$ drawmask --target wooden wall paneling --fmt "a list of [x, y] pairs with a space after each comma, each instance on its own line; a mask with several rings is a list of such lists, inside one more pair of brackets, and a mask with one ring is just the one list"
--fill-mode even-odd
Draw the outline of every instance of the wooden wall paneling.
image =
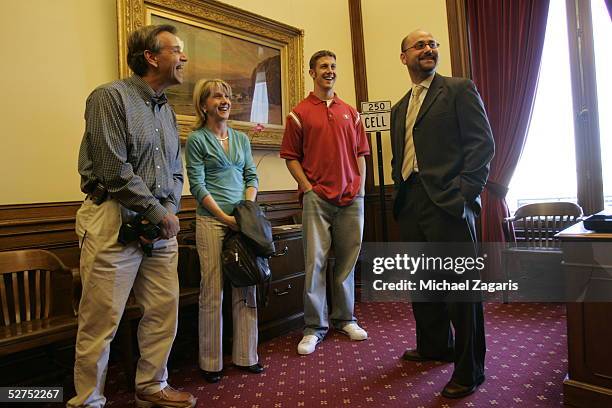
[[[379, 194], [375, 193], [366, 196], [365, 206], [364, 235], [363, 242], [378, 242], [382, 241], [382, 224], [380, 221], [380, 207]], [[388, 242], [397, 242], [401, 241], [399, 234], [399, 227], [393, 218], [393, 186], [388, 184], [385, 188], [386, 212], [386, 218], [388, 230]]]
[[[79, 257], [78, 239], [74, 230], [76, 213], [82, 202], [66, 202], [8, 205], [0, 205], [0, 251], [27, 249], [46, 249], [56, 254], [68, 267], [78, 267]], [[293, 215], [301, 211], [301, 206], [297, 199], [297, 193], [293, 190], [279, 190], [281, 191], [259, 192], [258, 201], [264, 208], [268, 217], [274, 225], [293, 223]], [[192, 196], [183, 196], [181, 203], [181, 209], [178, 215], [181, 223], [181, 235], [194, 233], [192, 225], [195, 220], [197, 204]]]

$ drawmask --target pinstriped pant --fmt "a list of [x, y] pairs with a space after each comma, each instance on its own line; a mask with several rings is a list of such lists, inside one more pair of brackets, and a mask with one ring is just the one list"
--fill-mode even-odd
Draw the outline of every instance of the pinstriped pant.
[[[213, 217], [198, 215], [196, 225], [196, 244], [200, 260], [201, 278], [199, 306], [199, 365], [202, 370], [211, 371], [221, 371], [223, 367], [222, 336], [223, 322], [222, 315], [223, 283], [222, 262], [221, 258], [222, 248], [222, 243], [228, 228]], [[246, 305], [244, 298], [245, 291], [241, 288], [232, 288], [232, 305], [233, 337], [232, 360], [235, 365], [248, 366], [258, 363], [257, 347], [258, 339], [257, 316], [257, 309]]]

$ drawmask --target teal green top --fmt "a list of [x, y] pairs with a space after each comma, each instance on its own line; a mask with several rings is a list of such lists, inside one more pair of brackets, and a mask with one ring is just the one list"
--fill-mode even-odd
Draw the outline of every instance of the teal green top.
[[258, 187], [258, 179], [255, 165], [253, 161], [249, 138], [243, 133], [228, 127], [229, 146], [227, 155], [223, 148], [222, 142], [218, 141], [213, 133], [204, 127], [191, 133], [187, 140], [185, 150], [186, 166], [191, 192], [198, 204], [197, 215], [213, 215], [200, 204], [206, 196], [211, 195], [219, 206], [226, 214], [231, 215], [236, 204], [245, 198], [246, 187]]

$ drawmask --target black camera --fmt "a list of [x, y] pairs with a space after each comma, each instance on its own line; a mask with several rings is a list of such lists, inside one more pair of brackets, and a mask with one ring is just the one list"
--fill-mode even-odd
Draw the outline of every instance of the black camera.
[[[118, 242], [124, 245], [126, 245], [134, 241], [140, 241], [140, 236], [150, 241], [153, 241], [160, 237], [161, 229], [156, 225], [152, 224], [141, 215], [137, 215], [132, 221], [122, 224], [122, 225], [119, 231]], [[140, 242], [143, 251], [148, 257], [152, 257], [153, 243], [144, 243]]]

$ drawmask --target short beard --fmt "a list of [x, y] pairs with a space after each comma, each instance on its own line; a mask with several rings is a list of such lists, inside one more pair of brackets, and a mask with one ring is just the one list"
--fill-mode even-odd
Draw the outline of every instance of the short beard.
[[415, 65], [416, 65], [416, 71], [423, 74], [425, 78], [431, 75], [436, 72], [437, 66], [437, 59], [434, 59], [434, 63], [433, 68], [429, 69], [424, 68], [421, 64], [419, 60], [418, 59]]

